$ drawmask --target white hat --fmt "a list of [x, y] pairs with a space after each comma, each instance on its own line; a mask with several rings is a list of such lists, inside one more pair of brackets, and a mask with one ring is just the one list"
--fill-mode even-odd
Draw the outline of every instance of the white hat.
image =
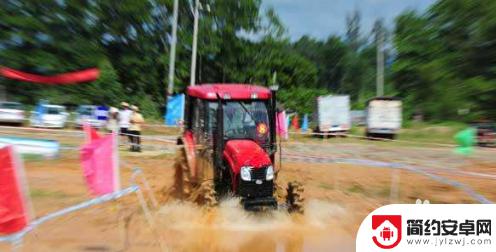
[[139, 111], [139, 108], [137, 106], [133, 105], [131, 106], [131, 110], [135, 111]]
[[121, 106], [125, 107], [129, 107], [129, 104], [126, 102], [121, 102]]
[[114, 107], [110, 107], [109, 112], [112, 113], [117, 113], [118, 111], [118, 109]]

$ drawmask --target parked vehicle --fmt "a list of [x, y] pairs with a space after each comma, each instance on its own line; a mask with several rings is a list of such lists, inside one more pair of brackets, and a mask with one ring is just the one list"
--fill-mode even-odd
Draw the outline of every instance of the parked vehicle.
[[67, 121], [68, 115], [64, 106], [44, 104], [45, 105], [40, 105], [36, 111], [32, 111], [30, 120], [31, 126], [35, 127], [52, 128], [64, 128]]
[[19, 125], [22, 125], [25, 119], [25, 112], [22, 104], [17, 102], [0, 102], [0, 123], [11, 123]]
[[478, 121], [472, 123], [471, 126], [475, 128], [477, 133], [477, 145], [483, 147], [492, 147], [496, 146], [496, 126], [494, 122], [490, 121]]
[[[86, 123], [87, 123], [91, 126], [96, 128], [100, 128], [104, 126], [107, 120], [101, 119], [102, 115], [101, 116], [103, 110], [100, 110], [98, 106], [92, 105], [81, 105], [77, 108], [76, 113], [75, 126], [79, 128], [81, 128], [85, 122]], [[104, 117], [106, 118], [106, 114]]]
[[366, 116], [366, 136], [369, 137], [385, 138], [394, 139], [396, 135], [401, 128], [402, 122], [402, 102], [399, 98], [393, 97], [376, 97], [367, 101]]
[[325, 133], [346, 133], [350, 130], [351, 126], [350, 105], [350, 99], [348, 95], [329, 95], [327, 96], [318, 96], [316, 104], [316, 111], [314, 114], [314, 120], [317, 124], [315, 131]]

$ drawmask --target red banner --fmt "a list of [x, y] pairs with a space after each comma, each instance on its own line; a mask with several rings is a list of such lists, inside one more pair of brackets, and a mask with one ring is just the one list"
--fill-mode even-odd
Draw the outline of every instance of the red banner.
[[67, 84], [74, 84], [84, 82], [88, 82], [93, 81], [99, 78], [100, 72], [97, 68], [92, 68], [74, 72], [67, 73], [51, 76], [45, 76], [32, 74], [5, 67], [0, 67], [0, 75], [4, 76], [4, 77], [16, 80], [37, 83], [50, 84], [54, 85]]
[[20, 176], [22, 167], [19, 167], [14, 156], [13, 149], [11, 146], [7, 146], [0, 149], [0, 234], [12, 234], [21, 230], [28, 225], [28, 220], [27, 203], [22, 187], [21, 178]]

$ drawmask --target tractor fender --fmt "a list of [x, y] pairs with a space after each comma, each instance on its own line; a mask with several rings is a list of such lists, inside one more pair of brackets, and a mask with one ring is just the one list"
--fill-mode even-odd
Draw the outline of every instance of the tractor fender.
[[182, 140], [183, 145], [186, 155], [186, 160], [190, 169], [192, 177], [195, 178], [197, 177], [196, 159], [195, 146], [195, 141], [193, 135], [191, 131], [185, 131], [183, 135]]
[[250, 166], [256, 169], [264, 167], [272, 164], [269, 156], [254, 140], [240, 139], [236, 140], [229, 140], [226, 144], [223, 152], [223, 156], [229, 165], [233, 175], [233, 180], [240, 173], [241, 167], [246, 166]]

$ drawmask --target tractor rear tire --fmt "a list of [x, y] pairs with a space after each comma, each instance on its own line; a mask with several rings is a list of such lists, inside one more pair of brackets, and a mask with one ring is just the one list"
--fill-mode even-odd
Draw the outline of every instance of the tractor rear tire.
[[175, 197], [181, 199], [185, 199], [189, 197], [193, 191], [194, 187], [191, 182], [191, 173], [187, 162], [186, 155], [184, 148], [179, 148], [176, 153], [175, 161], [174, 166], [175, 171], [174, 176], [174, 189], [173, 193]]
[[195, 183], [192, 178], [190, 167], [188, 165], [184, 148], [180, 148], [177, 152], [174, 167], [175, 168], [173, 193], [176, 198], [196, 203], [200, 205], [206, 206], [207, 208], [214, 207], [218, 205], [217, 196], [214, 183], [212, 180], [207, 180], [200, 183]]
[[303, 214], [304, 212], [304, 189], [302, 184], [298, 182], [294, 181], [288, 183], [287, 193], [286, 197], [286, 201], [288, 205], [288, 208], [289, 212], [294, 213], [298, 213]]
[[193, 201], [208, 208], [212, 208], [217, 206], [218, 204], [217, 198], [217, 194], [215, 190], [215, 186], [213, 181], [211, 180], [207, 180], [209, 181], [206, 181], [201, 184], [199, 189], [200, 191], [198, 195]]

